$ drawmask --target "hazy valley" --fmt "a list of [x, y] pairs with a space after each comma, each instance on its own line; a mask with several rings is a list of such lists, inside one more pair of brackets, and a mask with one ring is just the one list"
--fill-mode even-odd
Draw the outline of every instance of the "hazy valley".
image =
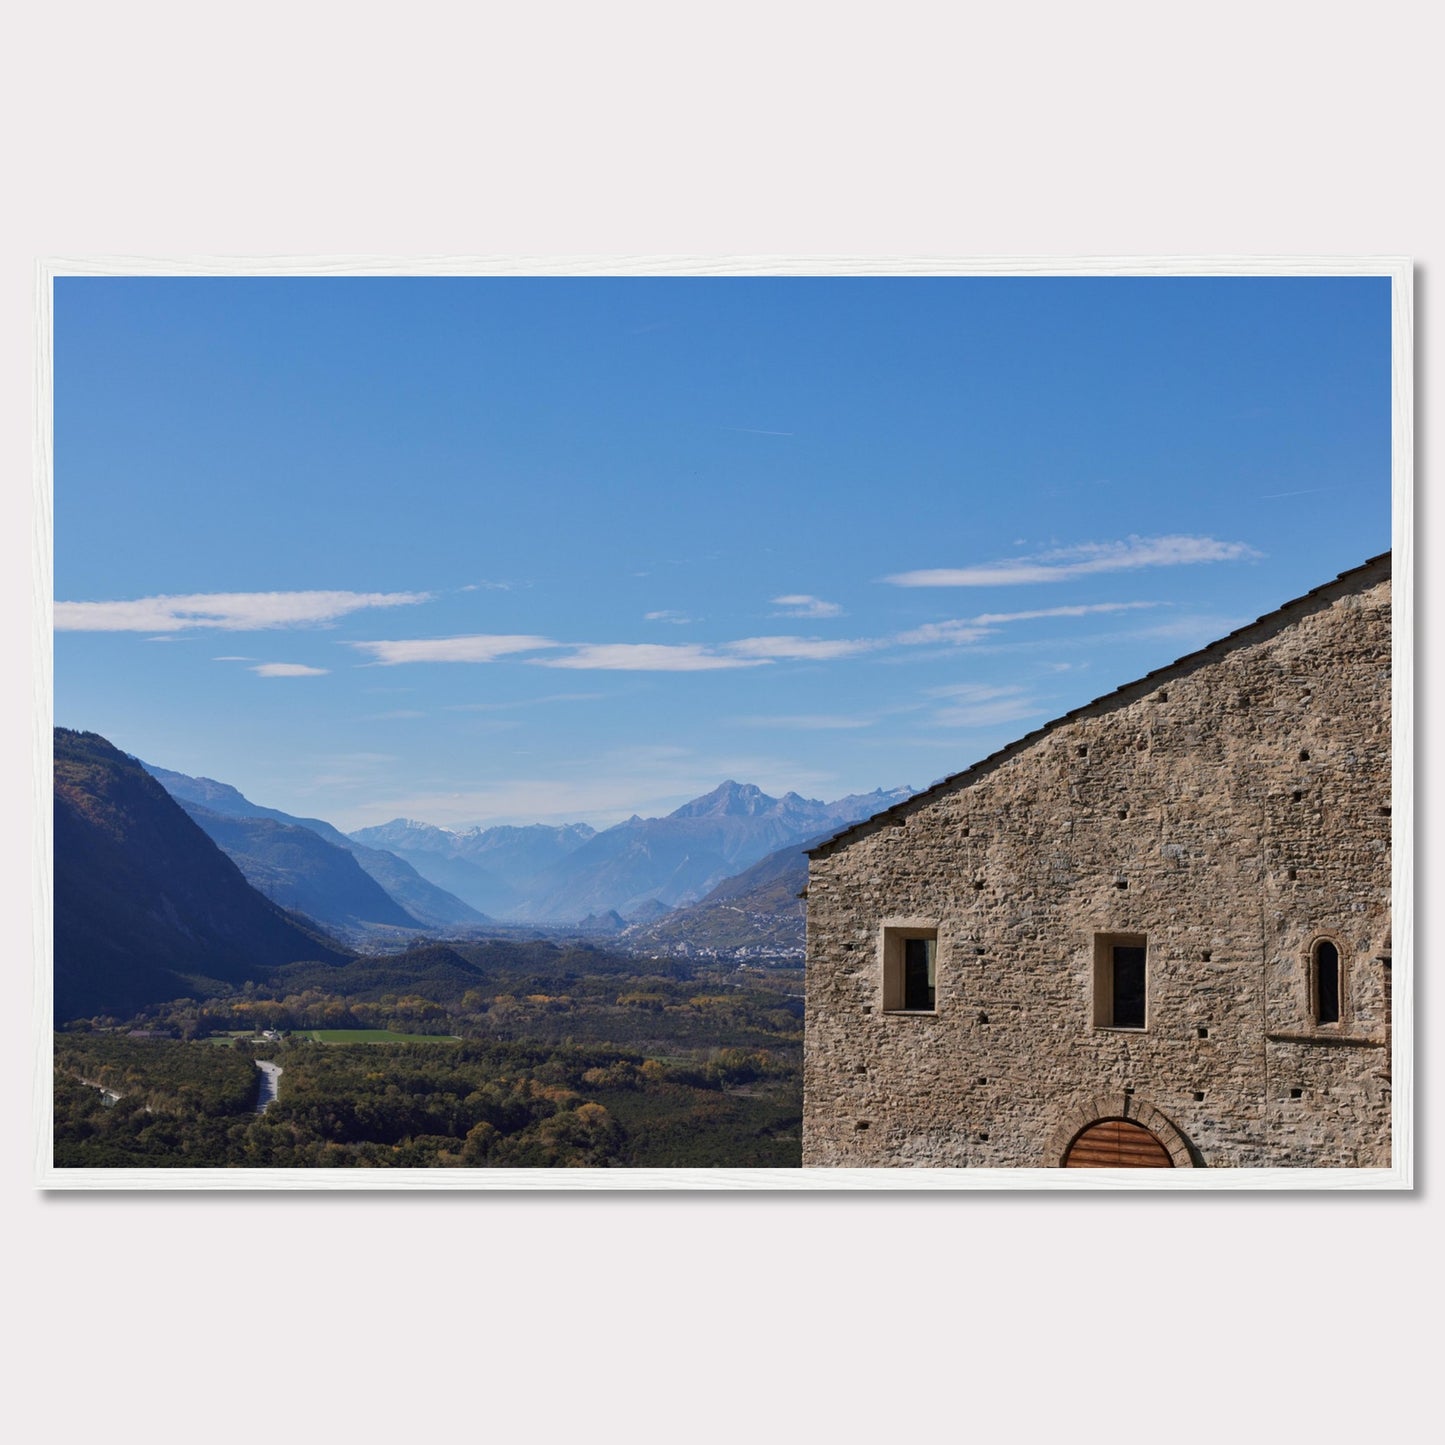
[[[403, 818], [346, 835], [322, 820], [299, 817], [253, 803], [228, 784], [144, 765], [262, 894], [360, 948], [387, 946], [412, 935], [462, 936], [515, 931], [612, 936], [622, 946], [749, 954], [761, 952], [802, 956], [802, 909], [793, 905], [807, 873], [800, 849], [900, 800], [909, 789], [882, 790], [823, 803], [790, 793], [779, 799], [730, 780], [662, 818], [633, 817], [600, 833], [585, 823], [450, 829]], [[792, 892], [776, 882], [785, 872]]]
[[821, 802], [729, 781], [662, 818], [635, 817], [601, 832], [583, 823], [450, 830], [401, 819], [348, 836], [328, 823], [256, 804], [225, 783], [140, 763], [96, 735], [55, 730], [55, 876], [56, 1162], [62, 1166], [795, 1166], [799, 1161], [804, 847], [908, 795], [906, 789]]

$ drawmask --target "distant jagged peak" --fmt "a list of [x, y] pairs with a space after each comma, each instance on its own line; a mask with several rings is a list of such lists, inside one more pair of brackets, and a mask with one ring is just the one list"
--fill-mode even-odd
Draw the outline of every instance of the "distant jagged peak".
[[348, 836], [363, 843], [384, 845], [388, 842], [405, 846], [409, 840], [434, 839], [439, 836], [448, 839], [457, 838], [457, 833], [453, 830], [410, 818], [398, 817], [385, 823], [354, 830]]
[[909, 786], [888, 789], [878, 788], [869, 793], [848, 795], [835, 801], [829, 805], [830, 809], [858, 808], [862, 810], [859, 816], [866, 816], [889, 807], [914, 795], [917, 790]]
[[596, 829], [584, 822], [569, 823], [556, 825], [537, 822], [529, 824], [475, 824], [466, 829], [452, 830], [455, 835], [464, 842], [486, 840], [540, 838], [550, 835], [561, 837], [573, 837], [584, 842], [595, 835]]
[[458, 838], [463, 836], [463, 830], [442, 824], [434, 824], [418, 819], [407, 818], [399, 820], [402, 833], [414, 833], [420, 835], [441, 834], [450, 838]]
[[754, 816], [771, 811], [778, 806], [778, 800], [766, 794], [754, 784], [741, 784], [731, 779], [725, 781], [711, 792], [687, 803], [668, 816], [675, 818], [687, 818], [717, 816]]

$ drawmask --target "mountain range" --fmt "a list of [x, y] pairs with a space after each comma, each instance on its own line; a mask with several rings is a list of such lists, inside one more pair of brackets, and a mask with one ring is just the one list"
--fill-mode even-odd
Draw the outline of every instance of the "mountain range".
[[[188, 994], [205, 996], [302, 959], [337, 964], [362, 953], [412, 944], [419, 936], [481, 937], [514, 928], [604, 935], [627, 951], [689, 954], [798, 956], [802, 948], [806, 847], [908, 796], [908, 789], [882, 790], [825, 803], [789, 793], [778, 799], [732, 779], [661, 818], [634, 817], [600, 832], [583, 823], [451, 830], [401, 819], [348, 836], [328, 823], [255, 804], [228, 784], [142, 763], [94, 734], [55, 729], [55, 972], [57, 1017], [130, 1012], [145, 1003]], [[482, 897], [496, 901], [503, 923], [475, 905]]]
[[452, 830], [406, 819], [395, 819], [388, 823], [355, 831], [350, 836], [353, 843], [385, 850], [406, 861], [424, 877], [476, 908], [493, 915], [511, 918], [525, 916], [528, 900], [539, 890], [539, 878], [597, 835], [588, 824], [475, 827], [464, 830]]
[[629, 922], [702, 899], [719, 884], [775, 852], [836, 831], [908, 797], [911, 789], [881, 790], [825, 803], [790, 792], [776, 799], [755, 786], [730, 780], [661, 818], [633, 817], [599, 833], [581, 824], [453, 831], [402, 819], [352, 833], [353, 841], [386, 848], [409, 862], [420, 873], [476, 905], [486, 896], [494, 913], [517, 922], [556, 925], [616, 913]]

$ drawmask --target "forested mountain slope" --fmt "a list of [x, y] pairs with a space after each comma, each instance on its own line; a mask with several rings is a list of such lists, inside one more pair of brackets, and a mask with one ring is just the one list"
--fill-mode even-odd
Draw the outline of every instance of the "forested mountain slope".
[[338, 963], [350, 956], [319, 933], [312, 932], [252, 888], [235, 865], [140, 764], [97, 735], [56, 728], [54, 736], [54, 906], [55, 1018], [60, 1020], [103, 1013], [128, 1014], [149, 1003], [187, 995], [202, 996], [260, 977], [283, 964], [310, 959]]

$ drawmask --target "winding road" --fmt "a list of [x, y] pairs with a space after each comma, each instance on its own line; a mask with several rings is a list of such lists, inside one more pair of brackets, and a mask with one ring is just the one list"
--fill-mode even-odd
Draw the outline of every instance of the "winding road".
[[255, 1060], [256, 1066], [261, 1072], [256, 1109], [257, 1114], [264, 1113], [270, 1103], [274, 1101], [277, 1095], [279, 1077], [283, 1071], [280, 1066], [270, 1061]]

